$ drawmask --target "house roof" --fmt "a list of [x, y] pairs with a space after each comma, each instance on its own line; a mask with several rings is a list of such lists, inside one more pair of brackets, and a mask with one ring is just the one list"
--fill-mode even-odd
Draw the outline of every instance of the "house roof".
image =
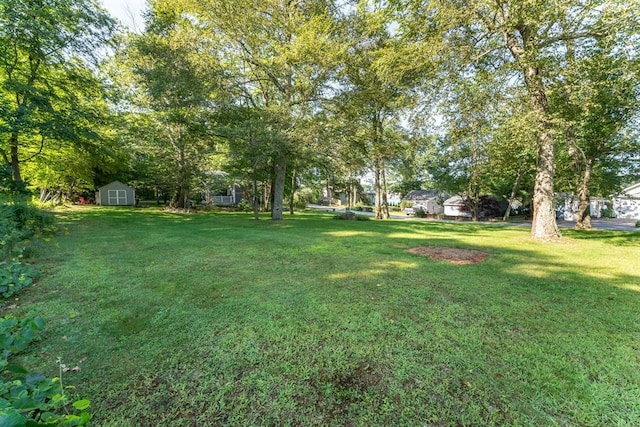
[[621, 195], [621, 196], [626, 197], [636, 197], [640, 198], [640, 182], [639, 182], [635, 184], [622, 190]]
[[417, 201], [423, 201], [431, 199], [438, 197], [441, 193], [435, 190], [413, 190], [405, 195], [404, 200]]
[[457, 195], [455, 195], [446, 200], [444, 203], [445, 206], [459, 206], [464, 204], [464, 200], [461, 196]]

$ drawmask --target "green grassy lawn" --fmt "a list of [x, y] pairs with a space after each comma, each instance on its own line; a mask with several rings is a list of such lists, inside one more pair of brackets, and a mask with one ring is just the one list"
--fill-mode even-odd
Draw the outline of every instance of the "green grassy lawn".
[[[176, 215], [149, 209], [92, 208], [59, 211], [58, 220], [69, 232], [37, 255], [44, 268], [42, 279], [19, 296], [17, 315], [36, 311], [48, 321], [46, 330], [27, 358], [27, 364], [57, 376], [56, 358], [61, 357], [67, 366], [82, 368], [65, 374], [63, 382], [75, 385], [80, 396], [91, 400], [94, 426], [295, 425], [299, 426], [598, 425], [640, 425], [640, 232], [566, 232], [562, 242], [544, 244], [530, 240], [527, 228], [409, 221], [336, 221], [328, 214], [302, 213], [278, 223], [251, 220], [251, 214], [223, 213]], [[405, 252], [415, 246], [446, 246], [481, 250], [491, 254], [484, 263], [473, 265], [452, 265]]]

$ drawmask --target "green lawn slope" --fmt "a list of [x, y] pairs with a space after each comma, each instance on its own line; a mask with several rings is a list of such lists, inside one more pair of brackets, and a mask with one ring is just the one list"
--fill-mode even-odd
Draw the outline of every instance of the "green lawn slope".
[[[80, 368], [65, 374], [65, 384], [73, 384], [80, 395], [91, 400], [94, 426], [247, 426], [270, 425], [323, 426], [640, 425], [640, 234], [628, 232], [566, 232], [562, 241], [547, 244], [529, 240], [529, 229], [458, 223], [395, 221], [336, 221], [329, 214], [301, 213], [280, 222], [250, 220], [250, 214], [234, 213], [169, 214], [155, 209], [82, 208], [57, 212], [59, 223], [69, 231], [56, 239], [58, 247], [39, 254], [44, 274], [37, 284], [22, 293], [12, 314], [35, 312], [47, 319], [46, 332], [25, 360], [31, 366], [56, 376], [58, 356], [70, 367]], [[480, 250], [489, 256], [480, 264], [456, 265], [407, 252], [421, 246]]]

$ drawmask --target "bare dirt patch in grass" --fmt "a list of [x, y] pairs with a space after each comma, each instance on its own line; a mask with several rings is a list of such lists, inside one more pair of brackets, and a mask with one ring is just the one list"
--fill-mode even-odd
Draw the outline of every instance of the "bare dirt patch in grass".
[[410, 253], [426, 256], [435, 261], [444, 261], [453, 264], [462, 265], [483, 263], [489, 255], [488, 253], [476, 250], [447, 247], [417, 247], [406, 250]]

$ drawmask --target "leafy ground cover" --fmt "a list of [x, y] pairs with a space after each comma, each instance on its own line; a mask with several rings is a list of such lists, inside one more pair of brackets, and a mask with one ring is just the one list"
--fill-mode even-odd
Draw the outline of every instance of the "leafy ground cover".
[[[241, 213], [171, 214], [149, 209], [80, 208], [58, 212], [58, 220], [69, 232], [58, 238], [58, 249], [39, 254], [43, 267], [42, 279], [21, 294], [13, 313], [34, 311], [47, 320], [47, 329], [23, 362], [55, 374], [57, 358], [76, 368], [64, 375], [91, 402], [94, 426], [311, 425], [640, 425], [640, 234], [629, 232], [566, 232], [562, 242], [544, 244], [530, 240], [526, 228], [404, 221], [335, 221], [330, 214], [303, 213], [281, 222], [255, 221]], [[447, 247], [476, 250], [489, 255], [478, 264], [451, 264], [407, 251], [417, 247]]]

